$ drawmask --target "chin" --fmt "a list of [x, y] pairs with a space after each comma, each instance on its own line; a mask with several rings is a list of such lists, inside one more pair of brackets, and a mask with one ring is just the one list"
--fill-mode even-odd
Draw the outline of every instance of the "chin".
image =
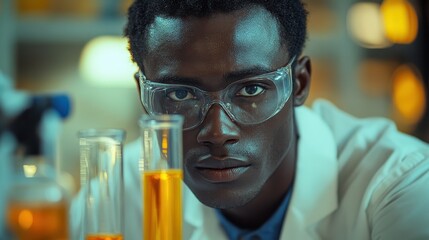
[[230, 209], [243, 207], [256, 197], [258, 191], [249, 191], [245, 192], [241, 191], [240, 192], [234, 191], [225, 191], [223, 190], [219, 192], [209, 191], [211, 192], [195, 192], [193, 191], [195, 195], [201, 203], [209, 207], [219, 209]]

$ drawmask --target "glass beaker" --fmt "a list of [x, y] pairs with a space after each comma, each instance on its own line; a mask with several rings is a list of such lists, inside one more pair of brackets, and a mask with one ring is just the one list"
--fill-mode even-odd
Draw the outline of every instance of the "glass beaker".
[[63, 188], [56, 182], [55, 175], [55, 169], [47, 163], [46, 159], [42, 156], [26, 156], [21, 159], [14, 160], [15, 170], [15, 174], [9, 195], [7, 211], [7, 220], [9, 228], [18, 240], [65, 240], [69, 239], [68, 223], [68, 207], [69, 203], [67, 195]]
[[125, 137], [125, 131], [118, 129], [87, 129], [78, 132], [80, 151], [80, 164], [81, 184], [85, 197], [85, 203], [83, 229], [86, 240], [123, 240], [123, 177], [123, 144]]
[[179, 115], [159, 115], [153, 116], [143, 115], [140, 120], [140, 124], [143, 149], [139, 167], [142, 175], [143, 201], [143, 233], [144, 239], [178, 240], [182, 239], [182, 180], [183, 176], [182, 165], [182, 133], [183, 117]]

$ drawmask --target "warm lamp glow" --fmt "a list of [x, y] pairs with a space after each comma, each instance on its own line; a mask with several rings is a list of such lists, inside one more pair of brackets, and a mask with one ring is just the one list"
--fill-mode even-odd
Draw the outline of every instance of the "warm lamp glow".
[[87, 43], [82, 52], [79, 67], [80, 72], [83, 78], [88, 81], [97, 85], [106, 86], [127, 86], [134, 87], [133, 75], [138, 69], [136, 65], [132, 63], [130, 55], [127, 49], [127, 43], [126, 38], [109, 36], [102, 36], [104, 37], [99, 37], [92, 40]]
[[410, 125], [415, 124], [420, 120], [424, 113], [425, 109], [425, 98], [426, 98], [423, 84], [420, 76], [416, 69], [411, 67], [407, 65], [402, 65], [394, 72], [393, 79], [393, 100], [394, 106], [397, 110], [403, 119]]
[[386, 37], [393, 43], [406, 44], [410, 43], [414, 41], [417, 35], [418, 29], [418, 21], [416, 12], [412, 5], [405, 0], [384, 0], [381, 6], [381, 11], [384, 23], [385, 33]]
[[367, 3], [363, 2], [354, 4], [350, 9], [348, 13], [348, 28], [352, 35], [355, 39], [361, 45], [368, 48], [382, 48], [390, 46], [391, 44], [385, 37], [384, 33], [382, 17], [380, 11], [380, 5], [376, 3]]

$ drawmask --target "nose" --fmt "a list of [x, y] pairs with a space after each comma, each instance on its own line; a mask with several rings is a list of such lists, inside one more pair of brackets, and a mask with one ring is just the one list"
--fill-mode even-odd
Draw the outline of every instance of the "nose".
[[202, 124], [201, 125], [197, 138], [198, 143], [203, 144], [209, 146], [223, 146], [227, 144], [232, 144], [237, 142], [240, 138], [239, 129], [237, 125], [233, 121], [219, 104], [215, 104], [210, 107]]

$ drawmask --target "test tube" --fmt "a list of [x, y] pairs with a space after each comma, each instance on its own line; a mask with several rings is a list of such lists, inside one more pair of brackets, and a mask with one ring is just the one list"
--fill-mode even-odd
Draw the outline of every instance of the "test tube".
[[85, 203], [83, 227], [83, 233], [86, 240], [123, 240], [123, 234], [123, 158], [122, 154], [123, 150], [123, 142], [125, 138], [125, 131], [118, 129], [89, 129], [78, 132], [80, 151], [80, 163], [81, 185], [83, 189], [85, 197]]
[[183, 176], [182, 165], [182, 133], [183, 117], [179, 115], [161, 115], [153, 116], [143, 115], [140, 120], [141, 133], [143, 146], [142, 156], [140, 162], [140, 169], [142, 176], [143, 208], [143, 233], [144, 239], [178, 240], [182, 239], [182, 180]]

